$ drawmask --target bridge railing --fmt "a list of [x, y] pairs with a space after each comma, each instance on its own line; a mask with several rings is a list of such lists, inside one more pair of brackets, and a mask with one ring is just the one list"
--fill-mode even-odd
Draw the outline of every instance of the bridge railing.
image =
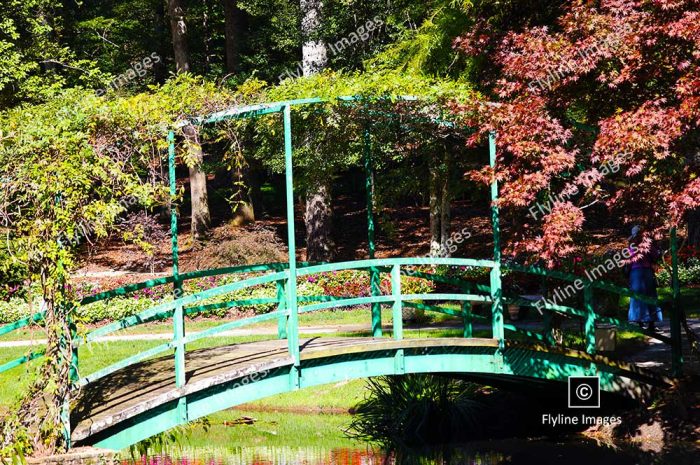
[[[473, 323], [478, 321], [492, 324], [492, 337], [507, 331], [539, 343], [552, 344], [551, 329], [546, 327], [543, 332], [529, 331], [503, 322], [503, 318], [494, 318], [495, 312], [502, 312], [501, 306], [495, 306], [495, 290], [488, 286], [456, 278], [452, 278], [416, 269], [422, 265], [437, 265], [494, 268], [495, 262], [488, 260], [426, 257], [379, 259], [311, 265], [305, 262], [299, 265], [295, 278], [291, 277], [287, 265], [282, 263], [223, 268], [182, 274], [178, 278], [171, 276], [155, 279], [87, 297], [81, 301], [82, 305], [129, 294], [138, 290], [210, 276], [233, 274], [267, 272], [263, 275], [248, 278], [211, 289], [180, 297], [95, 329], [74, 341], [76, 372], [78, 367], [77, 348], [117, 331], [157, 320], [173, 319], [173, 338], [169, 341], [127, 358], [77, 380], [77, 384], [84, 385], [123, 368], [171, 350], [175, 352], [177, 385], [184, 385], [184, 367], [186, 346], [194, 341], [218, 335], [225, 331], [273, 320], [278, 320], [278, 337], [288, 339], [289, 354], [298, 362], [299, 355], [298, 325], [289, 325], [292, 310], [300, 314], [340, 307], [377, 304], [391, 304], [393, 338], [403, 338], [402, 306], [462, 317], [464, 337], [473, 337]], [[371, 273], [384, 273], [390, 275], [391, 293], [386, 295], [379, 292], [367, 297], [340, 297], [327, 295], [299, 297], [296, 302], [302, 306], [291, 305], [289, 289], [293, 281], [300, 277], [342, 270], [366, 270]], [[608, 323], [670, 343], [670, 338], [637, 327], [615, 318], [596, 314], [594, 303], [594, 289], [632, 297], [657, 305], [659, 300], [634, 293], [627, 289], [602, 281], [584, 282], [584, 309], [578, 309], [545, 301], [538, 303], [518, 297], [502, 297], [503, 303], [534, 307], [544, 310], [550, 314], [557, 313], [583, 319], [586, 352], [595, 353], [595, 325], [599, 322]], [[276, 310], [249, 318], [226, 322], [196, 333], [185, 334], [185, 316], [190, 316], [216, 308], [277, 304]], [[459, 289], [458, 293], [403, 294], [401, 287], [401, 275], [406, 275], [455, 286]], [[273, 298], [241, 299], [206, 304], [207, 300], [243, 289], [275, 282], [278, 294]], [[503, 264], [502, 269], [543, 276], [569, 282], [581, 281], [580, 276], [532, 267]], [[43, 316], [38, 313], [27, 318], [0, 328], [1, 335], [42, 320]], [[41, 356], [43, 352], [38, 350], [0, 366], [0, 373]], [[491, 317], [473, 314], [471, 306], [474, 302], [491, 304], [493, 309]], [[460, 310], [431, 303], [431, 302], [460, 302]]]

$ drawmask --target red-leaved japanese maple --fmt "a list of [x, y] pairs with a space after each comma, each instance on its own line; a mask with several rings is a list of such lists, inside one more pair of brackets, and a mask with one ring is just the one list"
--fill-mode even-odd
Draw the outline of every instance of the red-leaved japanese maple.
[[[497, 104], [455, 103], [453, 108], [468, 124], [481, 128], [474, 141], [493, 129], [498, 133], [498, 164], [495, 174], [502, 184], [500, 205], [523, 223], [516, 238], [510, 242], [507, 252], [541, 258], [551, 267], [558, 258], [576, 252], [574, 237], [580, 232], [591, 204], [606, 205], [610, 214], [619, 215], [625, 223], [641, 221], [657, 236], [683, 221], [687, 212], [700, 206], [700, 11], [700, 0], [605, 0], [569, 2], [554, 23], [509, 30], [508, 25], [496, 26], [485, 17], [472, 30], [455, 41], [455, 47], [471, 56], [485, 58], [491, 67], [484, 72], [483, 88]], [[488, 179], [494, 174], [487, 169], [467, 174], [474, 179]], [[545, 210], [531, 207], [538, 202], [549, 205]]]

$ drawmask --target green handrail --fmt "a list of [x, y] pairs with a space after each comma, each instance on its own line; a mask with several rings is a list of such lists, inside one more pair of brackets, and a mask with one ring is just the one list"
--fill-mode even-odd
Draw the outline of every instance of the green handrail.
[[[371, 269], [392, 275], [392, 295], [349, 298], [333, 296], [306, 296], [297, 298], [298, 303], [312, 302], [299, 307], [299, 314], [346, 306], [394, 303], [394, 337], [402, 337], [401, 310], [402, 305], [461, 316], [462, 313], [440, 307], [415, 303], [415, 301], [437, 301], [480, 302], [491, 303], [490, 287], [463, 280], [408, 269], [404, 267], [428, 265], [474, 266], [492, 268], [494, 261], [459, 258], [420, 257], [408, 258], [375, 259], [314, 265], [302, 262], [296, 275], [303, 276], [333, 271]], [[282, 270], [273, 273], [246, 279], [200, 292], [152, 307], [139, 313], [96, 329], [74, 342], [76, 347], [116, 331], [151, 321], [165, 319], [175, 316], [178, 309], [182, 309], [182, 317], [214, 309], [238, 306], [280, 304], [283, 294], [273, 298], [244, 299], [203, 305], [192, 305], [204, 300], [245, 288], [273, 282], [281, 283], [288, 279], [285, 262], [259, 265], [248, 265], [197, 271], [180, 275], [181, 281], [225, 274]], [[596, 314], [592, 304], [592, 289], [597, 288], [623, 295], [645, 298], [629, 290], [606, 282], [593, 282], [588, 284], [585, 294], [585, 310], [545, 302], [537, 308], [585, 319], [586, 350], [592, 354], [595, 345], [594, 330], [596, 320], [653, 337], [669, 345], [671, 338], [644, 330], [620, 320]], [[282, 321], [288, 314], [281, 305], [278, 310], [254, 317], [225, 323], [188, 337], [176, 334], [173, 341], [129, 358], [97, 372], [101, 376], [176, 347], [235, 328], [276, 318]], [[460, 293], [401, 294], [398, 277], [402, 274], [454, 285], [468, 292]], [[174, 277], [168, 276], [93, 295], [80, 301], [90, 303], [122, 295], [141, 289], [174, 282]], [[502, 267], [507, 270], [547, 276], [567, 281], [583, 279], [576, 275], [538, 268], [509, 264]], [[0, 336], [43, 318], [41, 312], [0, 328]], [[0, 365], [0, 373], [42, 356], [41, 350]], [[503, 329], [525, 335], [541, 342], [544, 336], [503, 324]], [[504, 302], [527, 306], [536, 306], [534, 302], [525, 299], [503, 297]], [[479, 316], [469, 313], [469, 320], [481, 320]], [[94, 373], [80, 382], [96, 379]], [[477, 294], [469, 292], [474, 289], [485, 293]], [[659, 302], [647, 297], [646, 301]], [[299, 328], [289, 328], [297, 333]]]

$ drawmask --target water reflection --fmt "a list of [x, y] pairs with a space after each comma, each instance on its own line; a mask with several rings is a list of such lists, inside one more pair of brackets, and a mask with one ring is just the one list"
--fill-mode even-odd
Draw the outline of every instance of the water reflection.
[[[388, 453], [369, 447], [346, 448], [298, 447], [277, 447], [269, 446], [226, 449], [222, 448], [183, 450], [181, 455], [148, 457], [137, 461], [137, 465], [507, 465], [545, 465], [554, 464], [577, 465], [644, 465], [672, 463], [676, 465], [698, 465], [697, 449], [689, 445], [692, 449], [682, 447], [663, 455], [645, 453], [636, 448], [623, 449], [600, 446], [588, 441], [563, 442], [515, 440], [487, 441], [433, 449], [402, 451]], [[133, 465], [132, 461], [123, 465]]]

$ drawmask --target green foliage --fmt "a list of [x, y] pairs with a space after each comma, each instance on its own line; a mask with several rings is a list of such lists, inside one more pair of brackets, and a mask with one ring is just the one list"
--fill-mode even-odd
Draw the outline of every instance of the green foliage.
[[[684, 286], [700, 284], [700, 258], [693, 257], [688, 259], [685, 263], [679, 263], [678, 270], [678, 278], [680, 285]], [[655, 273], [660, 286], [672, 286], [672, 281], [671, 270], [670, 266], [663, 266]]]
[[457, 437], [468, 437], [470, 432], [480, 431], [479, 415], [485, 408], [483, 404], [475, 400], [479, 391], [479, 386], [466, 381], [443, 376], [410, 374], [402, 376], [372, 378], [367, 381], [368, 395], [357, 407], [347, 433], [352, 437], [367, 441], [377, 442], [385, 446], [409, 446], [446, 443]]
[[31, 306], [23, 299], [19, 298], [12, 298], [6, 301], [0, 301], [0, 323], [11, 323], [31, 315], [39, 311], [39, 307], [35, 305]]
[[0, 3], [0, 62], [0, 106], [13, 105], [23, 101], [40, 101], [57, 95], [65, 85], [99, 84], [103, 75], [91, 60], [78, 58], [66, 42], [66, 17], [62, 2], [47, 0], [8, 0]]
[[402, 18], [389, 17], [389, 22], [395, 24], [399, 31], [394, 41], [386, 46], [380, 53], [368, 60], [367, 69], [399, 70], [410, 75], [448, 76], [458, 79], [468, 64], [460, 53], [453, 48], [453, 41], [474, 22], [474, 17], [466, 13], [471, 3], [452, 0], [435, 1], [418, 6], [425, 8], [422, 15], [426, 18], [422, 23], [405, 27]]
[[[376, 179], [386, 181], [378, 186], [375, 200], [380, 208], [383, 199], [397, 198], [396, 191], [412, 193], [422, 187], [421, 182], [408, 182], [406, 172], [425, 171], [429, 153], [453, 151], [456, 156], [464, 147], [463, 130], [446, 125], [440, 126], [433, 120], [448, 117], [440, 108], [442, 104], [454, 100], [470, 100], [478, 97], [468, 84], [385, 70], [375, 73], [346, 73], [330, 71], [306, 78], [285, 80], [278, 86], [268, 87], [258, 81], [249, 81], [244, 88], [254, 92], [240, 95], [242, 100], [255, 102], [288, 100], [315, 97], [327, 99], [325, 104], [296, 107], [293, 113], [294, 153], [297, 185], [302, 192], [319, 180], [327, 180], [343, 171], [361, 164], [363, 154], [365, 131], [370, 131]], [[264, 117], [251, 121], [227, 123], [227, 134], [239, 137], [252, 129], [254, 137], [242, 144], [244, 154], [258, 159], [273, 172], [280, 173], [284, 171], [284, 154], [280, 143], [281, 133], [278, 115]], [[419, 101], [397, 101], [395, 96], [421, 96]], [[335, 100], [341, 96], [354, 96], [358, 100], [352, 103]]]

